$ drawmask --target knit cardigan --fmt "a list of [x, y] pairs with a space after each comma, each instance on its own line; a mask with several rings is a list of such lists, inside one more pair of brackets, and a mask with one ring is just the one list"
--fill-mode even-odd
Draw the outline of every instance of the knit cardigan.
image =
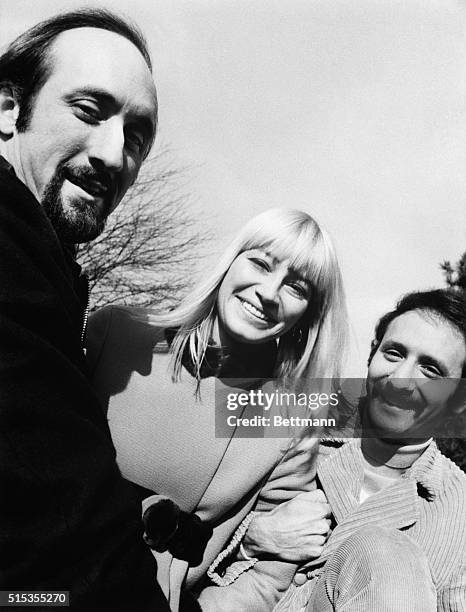
[[322, 442], [317, 476], [332, 508], [336, 526], [325, 546], [321, 557], [309, 565], [307, 572], [308, 580], [301, 587], [293, 583], [275, 609], [275, 612], [297, 611], [305, 607], [317, 579], [324, 569], [325, 563], [343, 541], [357, 530], [371, 525], [402, 530], [416, 542], [426, 555], [437, 592], [437, 605], [440, 612], [466, 612], [466, 476], [461, 470], [441, 453], [434, 441], [401, 479], [370, 497], [360, 505], [359, 498], [363, 476], [363, 465], [359, 439], [345, 441], [337, 447]]

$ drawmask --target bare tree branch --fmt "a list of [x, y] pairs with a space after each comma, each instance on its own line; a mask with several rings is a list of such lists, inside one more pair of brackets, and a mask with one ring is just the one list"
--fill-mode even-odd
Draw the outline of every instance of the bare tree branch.
[[185, 169], [174, 167], [169, 151], [165, 149], [146, 162], [137, 181], [115, 212], [110, 216], [105, 230], [94, 242], [79, 245], [78, 260], [88, 275], [91, 292], [91, 308], [95, 309], [108, 304], [156, 305], [166, 309], [176, 302], [187, 292], [194, 266], [203, 255], [205, 246], [210, 237], [207, 231], [201, 228], [201, 224], [194, 211], [192, 199], [186, 192], [183, 183]]
[[440, 264], [440, 267], [444, 273], [445, 281], [449, 287], [466, 290], [466, 251], [459, 260], [452, 266], [449, 261], [445, 261]]
[[[452, 264], [448, 261], [441, 262], [440, 267], [444, 274], [446, 284], [451, 288], [461, 291], [466, 291], [466, 251], [456, 264]], [[447, 438], [437, 439], [437, 443], [441, 451], [448, 457], [457, 463], [460, 468], [466, 471], [466, 440], [463, 438], [457, 438], [451, 437]], [[464, 415], [457, 415], [454, 420], [454, 428], [457, 431], [464, 431], [464, 425], [466, 417]]]

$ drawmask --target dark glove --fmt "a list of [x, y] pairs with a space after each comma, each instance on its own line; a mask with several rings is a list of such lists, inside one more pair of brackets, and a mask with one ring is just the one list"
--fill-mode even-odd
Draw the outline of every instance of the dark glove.
[[182, 590], [181, 593], [179, 607], [179, 612], [202, 612], [201, 606], [193, 594], [186, 590]]
[[208, 523], [204, 522], [194, 513], [190, 514], [183, 511], [171, 500], [167, 498], [161, 498], [147, 508], [142, 516], [145, 529], [144, 539], [151, 548], [159, 552], [169, 550], [174, 557], [188, 561], [191, 566], [196, 566], [201, 562], [205, 548], [213, 532], [212, 528]]

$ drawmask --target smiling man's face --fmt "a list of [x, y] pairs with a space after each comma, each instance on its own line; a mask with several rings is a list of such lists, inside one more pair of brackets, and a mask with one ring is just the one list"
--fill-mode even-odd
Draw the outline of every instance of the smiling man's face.
[[377, 430], [379, 436], [407, 438], [418, 438], [429, 437], [433, 424], [444, 418], [448, 412], [448, 403], [458, 386], [466, 359], [466, 345], [462, 334], [449, 322], [433, 313], [420, 310], [413, 310], [400, 315], [389, 324], [380, 344], [373, 356], [368, 369], [367, 384], [368, 402], [367, 407], [370, 424]]
[[156, 93], [151, 73], [138, 49], [124, 37], [109, 31], [93, 28], [79, 28], [63, 32], [57, 37], [50, 50], [51, 74], [34, 99], [31, 119], [25, 130], [15, 134], [19, 163], [15, 167], [19, 176], [43, 205], [58, 234], [63, 241], [73, 243], [85, 242], [94, 238], [102, 231], [107, 216], [113, 211], [137, 176], [143, 159], [149, 150], [155, 134], [157, 107]]

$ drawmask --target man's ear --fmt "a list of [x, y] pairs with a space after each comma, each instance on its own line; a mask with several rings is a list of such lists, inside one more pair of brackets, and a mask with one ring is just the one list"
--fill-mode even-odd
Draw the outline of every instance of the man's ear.
[[375, 338], [374, 338], [371, 343], [370, 353], [368, 358], [367, 365], [368, 366], [370, 366], [371, 361], [378, 348], [380, 344], [380, 342]]
[[463, 414], [465, 412], [466, 408], [466, 404], [464, 398], [463, 401], [460, 405], [452, 407], [452, 412], [457, 416], [459, 416]]
[[450, 399], [449, 402], [452, 407], [451, 412], [457, 416], [464, 414], [466, 410], [466, 379], [462, 377], [459, 381], [459, 385]]
[[0, 135], [7, 139], [14, 135], [19, 111], [19, 105], [16, 98], [11, 89], [7, 86], [0, 87]]

